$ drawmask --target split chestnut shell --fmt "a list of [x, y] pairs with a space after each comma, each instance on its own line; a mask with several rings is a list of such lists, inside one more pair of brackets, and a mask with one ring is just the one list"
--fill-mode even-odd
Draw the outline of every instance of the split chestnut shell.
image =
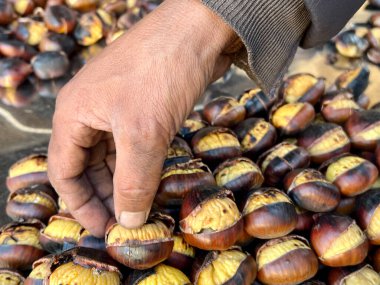
[[354, 94], [355, 98], [358, 98], [364, 92], [368, 85], [369, 81], [369, 76], [370, 72], [368, 68], [366, 67], [360, 67], [350, 70], [349, 70], [343, 73], [337, 78], [335, 83], [338, 89], [344, 89], [348, 90]]
[[124, 285], [141, 285], [145, 284], [166, 285], [191, 285], [191, 283], [187, 276], [181, 271], [178, 269], [164, 264], [160, 264], [152, 268], [145, 270], [135, 270], [130, 273]]
[[195, 259], [195, 248], [194, 248], [185, 241], [181, 233], [177, 233], [173, 235], [174, 244], [173, 249], [169, 257], [165, 260], [165, 264], [169, 265], [183, 271], [188, 271], [189, 267], [190, 269]]
[[275, 96], [265, 94], [262, 90], [258, 88], [247, 90], [241, 95], [240, 95], [238, 99], [240, 104], [244, 106], [246, 110], [246, 117], [261, 117], [266, 116], [275, 101]]
[[328, 274], [328, 284], [331, 285], [375, 285], [380, 284], [380, 276], [372, 267], [367, 264], [363, 266], [345, 267], [337, 268], [331, 270]]

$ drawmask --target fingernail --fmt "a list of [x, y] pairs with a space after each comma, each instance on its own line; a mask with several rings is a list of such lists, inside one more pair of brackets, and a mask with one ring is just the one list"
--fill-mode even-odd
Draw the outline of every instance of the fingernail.
[[119, 223], [124, 227], [129, 229], [141, 227], [146, 221], [148, 216], [148, 213], [144, 211], [138, 212], [130, 212], [122, 211], [119, 217]]

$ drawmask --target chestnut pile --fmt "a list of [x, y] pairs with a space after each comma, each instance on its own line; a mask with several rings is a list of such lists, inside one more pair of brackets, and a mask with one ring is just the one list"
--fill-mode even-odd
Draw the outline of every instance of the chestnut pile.
[[285, 79], [275, 99], [267, 96], [259, 89], [248, 90], [238, 97], [219, 97], [206, 104], [203, 109], [189, 115], [168, 150], [154, 204], [146, 224], [137, 229], [126, 229], [115, 221], [109, 223], [104, 240], [94, 237], [72, 217], [49, 183], [47, 175], [47, 156], [42, 154], [33, 154], [18, 161], [10, 167], [6, 183], [10, 192], [5, 213], [15, 221], [0, 228], [0, 280], [0, 284], [122, 284], [130, 285], [157, 284], [245, 284], [287, 285], [294, 284], [356, 285], [380, 285], [380, 112], [377, 107], [367, 110], [369, 101], [362, 95], [368, 84], [369, 72], [365, 66], [345, 72], [338, 77], [333, 87], [326, 88], [324, 79], [308, 74], [295, 74]]

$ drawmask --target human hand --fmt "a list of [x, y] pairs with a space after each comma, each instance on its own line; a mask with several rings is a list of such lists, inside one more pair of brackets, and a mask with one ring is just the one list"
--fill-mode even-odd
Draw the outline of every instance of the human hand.
[[141, 21], [89, 63], [62, 89], [57, 99], [56, 108], [53, 120], [53, 130], [49, 148], [48, 161], [49, 177], [52, 184], [67, 205], [72, 215], [93, 234], [100, 237], [104, 236], [106, 224], [113, 214], [124, 227], [133, 228], [142, 225], [146, 220], [160, 181], [161, 168], [170, 142], [196, 101], [210, 82], [222, 75], [231, 62], [228, 56], [222, 55], [224, 50], [235, 41], [236, 35], [225, 23], [197, 0], [166, 0], [161, 6]]

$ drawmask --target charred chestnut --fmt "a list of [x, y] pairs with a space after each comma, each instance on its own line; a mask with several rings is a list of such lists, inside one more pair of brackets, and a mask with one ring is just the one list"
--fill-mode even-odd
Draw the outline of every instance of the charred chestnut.
[[36, 6], [35, 2], [32, 0], [14, 0], [14, 9], [19, 15], [24, 16], [31, 14]]
[[0, 54], [4, 55], [6, 57], [19, 57], [27, 61], [29, 61], [37, 52], [33, 47], [20, 41], [16, 40], [1, 40], [0, 43]]
[[0, 25], [6, 25], [12, 22], [15, 17], [13, 6], [11, 2], [7, 0], [0, 0]]
[[331, 158], [335, 157], [339, 155], [350, 151], [350, 140], [344, 131], [342, 127], [336, 124], [330, 123], [313, 123], [304, 131], [299, 135], [298, 140], [298, 145], [306, 149], [310, 156], [311, 161], [315, 163], [320, 164]]
[[349, 58], [360, 58], [367, 49], [369, 45], [368, 41], [364, 38], [363, 38], [358, 35], [353, 31], [349, 30], [351, 31], [347, 31], [340, 34], [336, 37], [335, 46], [338, 52], [342, 55]]
[[360, 67], [347, 71], [343, 73], [337, 78], [335, 83], [338, 89], [346, 89], [353, 93], [355, 97], [355, 99], [362, 94], [367, 87], [369, 82], [369, 76], [370, 72], [368, 68], [366, 67]]
[[236, 284], [249, 285], [253, 283], [256, 277], [257, 272], [256, 263], [252, 256], [243, 252], [237, 248], [233, 248], [225, 251], [210, 251], [198, 257], [193, 266], [192, 271], [192, 280], [193, 284], [208, 284], [212, 285], [223, 284]]
[[258, 160], [258, 164], [260, 167], [265, 178], [265, 182], [269, 185], [274, 186], [280, 183], [285, 175], [289, 172], [297, 168], [303, 168], [308, 166], [310, 159], [308, 154], [306, 150], [293, 144], [287, 142], [283, 142], [278, 144], [261, 155]]
[[173, 249], [169, 257], [165, 262], [167, 264], [180, 270], [184, 271], [188, 270], [192, 266], [195, 256], [195, 249], [186, 242], [183, 237], [181, 233], [178, 233], [173, 235], [174, 243]]
[[24, 270], [25, 269], [29, 269], [34, 261], [42, 257], [45, 253], [38, 239], [39, 231], [44, 228], [43, 224], [37, 220], [32, 220], [24, 222], [12, 223], [3, 226], [0, 230], [0, 267], [7, 268], [12, 268]]
[[224, 250], [235, 244], [243, 230], [243, 220], [236, 204], [235, 204], [233, 195], [231, 191], [226, 189], [215, 186], [204, 186], [189, 192], [184, 198], [180, 213], [180, 219], [179, 226], [185, 240], [191, 245], [204, 250]]
[[318, 260], [314, 253], [309, 246], [307, 240], [299, 236], [287, 236], [285, 237], [269, 240], [260, 247], [256, 255], [256, 260], [258, 267], [258, 272], [257, 276], [259, 281], [269, 285], [275, 285], [298, 284], [315, 276], [318, 270]]
[[53, 51], [49, 52], [43, 52], [39, 54], [32, 58], [31, 62], [33, 69], [34, 73], [38, 78], [43, 80], [48, 79], [52, 79], [57, 78], [64, 75], [67, 71], [69, 67], [69, 61], [66, 54], [61, 51]]
[[284, 187], [290, 197], [300, 207], [313, 212], [330, 212], [338, 206], [340, 199], [340, 193], [338, 188], [327, 180], [322, 173], [314, 169], [296, 169], [285, 176], [284, 181]]
[[70, 33], [74, 29], [76, 22], [76, 17], [74, 13], [71, 9], [64, 5], [53, 5], [55, 6], [50, 6], [46, 8], [44, 16], [44, 20], [46, 25], [48, 29], [54, 32], [62, 34], [66, 34]]
[[168, 258], [172, 251], [174, 243], [173, 237], [174, 219], [167, 215], [157, 213], [153, 213], [142, 227], [135, 229], [127, 229], [116, 223], [107, 228], [105, 240], [107, 253], [114, 259], [130, 268], [137, 269], [145, 269], [153, 267]]
[[25, 280], [25, 278], [17, 271], [9, 269], [0, 269], [0, 284], [9, 285], [23, 285]]
[[18, 58], [2, 58], [0, 61], [0, 87], [11, 88], [15, 88], [19, 86], [27, 77], [32, 71], [30, 64]]
[[86, 46], [92, 45], [99, 41], [103, 36], [103, 24], [101, 20], [96, 13], [90, 12], [92, 13], [86, 13], [81, 16], [75, 29], [74, 34], [76, 40], [79, 45]]
[[281, 106], [273, 110], [270, 120], [274, 127], [278, 129], [281, 134], [286, 135], [293, 135], [299, 133], [305, 129], [311, 124], [315, 117], [315, 113], [314, 109], [312, 105], [308, 103], [298, 102], [294, 103], [289, 103]]
[[17, 22], [15, 23], [14, 30], [15, 36], [20, 40], [28, 44], [33, 46], [38, 45], [46, 32], [48, 31], [46, 27], [44, 22], [38, 21], [31, 18], [19, 18]]
[[45, 34], [41, 41], [39, 45], [39, 49], [41, 52], [54, 51], [62, 51], [68, 55], [71, 55], [74, 51], [76, 47], [75, 41], [69, 36], [64, 34], [59, 34], [51, 32]]
[[313, 248], [322, 264], [333, 267], [356, 265], [362, 262], [366, 258], [368, 251], [368, 241], [365, 235], [353, 219], [347, 216], [340, 216], [332, 214], [319, 214], [314, 216], [315, 223], [311, 231], [311, 235], [310, 240]]
[[357, 267], [352, 267], [336, 268], [331, 270], [328, 275], [328, 285], [351, 285], [358, 284], [369, 285], [373, 285], [380, 284], [380, 276], [377, 272], [373, 270], [371, 266], [367, 265]]
[[244, 105], [246, 112], [246, 117], [257, 117], [266, 116], [269, 110], [275, 102], [275, 96], [266, 95], [261, 89], [256, 88], [247, 90], [241, 95], [240, 95], [238, 99], [240, 104]]
[[156, 267], [142, 271], [140, 270], [134, 270], [128, 277], [124, 285], [142, 285], [146, 284], [167, 285], [187, 285], [191, 284], [187, 276], [181, 271], [173, 267], [164, 264], [160, 264], [156, 266]]
[[280, 94], [287, 103], [303, 102], [307, 102], [313, 105], [315, 105], [323, 94], [325, 89], [325, 80], [322, 78], [317, 78], [311, 74], [307, 73], [298, 73], [300, 74], [295, 74], [287, 78], [283, 83], [280, 90]]
[[297, 224], [297, 214], [294, 206], [289, 197], [284, 193], [274, 188], [264, 188], [251, 193], [248, 197], [245, 203], [243, 211], [244, 225], [245, 231], [250, 235], [262, 239], [270, 239], [285, 236], [294, 230]]
[[90, 11], [95, 9], [99, 3], [99, 0], [65, 0], [65, 3], [71, 8], [79, 11], [84, 12]]
[[91, 233], [87, 230], [85, 230], [81, 233], [80, 238], [78, 241], [78, 246], [83, 247], [90, 248], [94, 249], [101, 250], [105, 251], [106, 249], [105, 242], [104, 238], [98, 238], [90, 234]]

